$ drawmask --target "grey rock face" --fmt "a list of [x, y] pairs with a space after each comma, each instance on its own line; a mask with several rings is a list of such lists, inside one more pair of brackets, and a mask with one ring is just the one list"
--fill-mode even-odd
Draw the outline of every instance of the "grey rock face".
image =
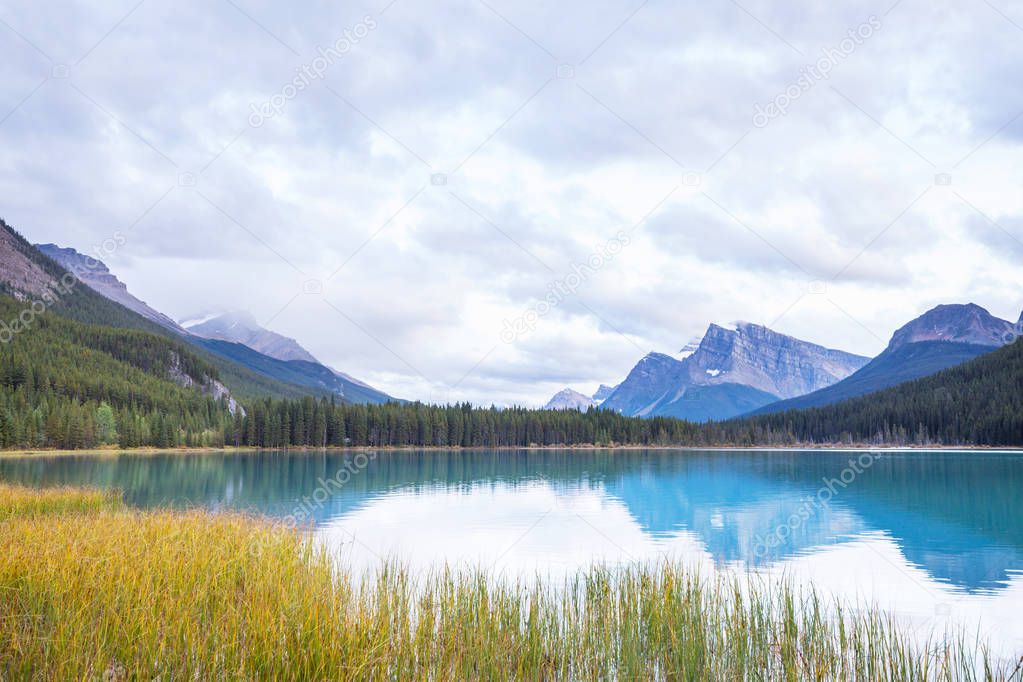
[[593, 401], [599, 404], [606, 400], [614, 391], [617, 387], [609, 386], [605, 384], [601, 384], [596, 392], [592, 396]]
[[53, 277], [23, 252], [26, 244], [0, 220], [0, 281], [9, 286], [18, 300], [24, 300], [30, 297], [38, 297], [52, 288]]
[[72, 248], [63, 248], [54, 244], [39, 244], [35, 246], [44, 254], [75, 275], [79, 280], [104, 297], [121, 305], [166, 328], [181, 334], [186, 332], [174, 320], [152, 308], [147, 304], [134, 296], [128, 291], [127, 286], [116, 277], [103, 262], [78, 252]]
[[553, 410], [564, 410], [568, 409], [585, 410], [595, 404], [592, 399], [570, 388], [566, 388], [558, 393], [545, 405], [544, 409]]
[[763, 326], [749, 323], [737, 323], [736, 329], [727, 329], [712, 324], [696, 352], [685, 360], [693, 385], [714, 385], [728, 383], [749, 386], [785, 398], [802, 395], [835, 383], [849, 375], [867, 363], [869, 358], [824, 347], [775, 332]]
[[896, 331], [888, 347], [890, 351], [915, 342], [928, 341], [946, 341], [994, 347], [999, 347], [1011, 342], [1023, 333], [1023, 315], [1019, 323], [1014, 324], [991, 315], [987, 310], [975, 304], [959, 304], [939, 305]]
[[226, 400], [229, 413], [234, 416], [239, 410], [244, 417], [246, 413], [244, 408], [232, 397], [228, 388], [221, 382], [203, 374], [201, 385], [181, 370], [181, 363], [179, 355], [171, 351], [171, 363], [169, 371], [169, 378], [180, 386], [187, 388], [195, 388], [205, 395], [209, 396], [216, 400]]
[[[686, 417], [690, 412], [703, 418], [722, 419], [737, 415], [751, 400], [762, 402], [773, 396], [777, 399], [802, 395], [835, 383], [850, 375], [868, 362], [868, 358], [827, 348], [778, 333], [760, 325], [739, 322], [733, 330], [712, 324], [694, 352], [680, 360], [663, 354], [651, 353], [641, 360], [602, 406], [633, 416], [669, 415]], [[694, 387], [729, 387], [724, 393], [716, 394], [713, 409], [704, 404], [698, 405], [700, 393]]]

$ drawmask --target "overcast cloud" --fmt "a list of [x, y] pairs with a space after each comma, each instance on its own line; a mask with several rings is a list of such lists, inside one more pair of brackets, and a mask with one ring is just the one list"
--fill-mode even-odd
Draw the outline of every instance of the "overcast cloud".
[[[617, 0], [550, 3], [492, 0], [277, 3], [266, 0], [127, 0], [116, 2], [6, 3], [0, 10], [0, 215], [33, 242], [55, 242], [88, 252], [118, 230], [129, 240], [105, 261], [136, 295], [178, 320], [211, 310], [247, 309], [273, 330], [297, 338], [321, 360], [403, 398], [537, 405], [567, 384], [586, 391], [620, 380], [647, 351], [676, 352], [711, 321], [750, 320], [802, 338], [870, 356], [882, 350], [895, 327], [938, 303], [972, 301], [1015, 321], [1023, 304], [1023, 89], [1023, 1], [903, 0], [818, 2]], [[504, 325], [532, 310], [573, 273], [572, 285], [526, 332], [508, 340]], [[785, 115], [755, 117], [788, 90]], [[826, 79], [803, 72], [830, 53]], [[621, 232], [629, 237], [612, 256], [602, 250]], [[327, 64], [318, 49], [340, 46]]]

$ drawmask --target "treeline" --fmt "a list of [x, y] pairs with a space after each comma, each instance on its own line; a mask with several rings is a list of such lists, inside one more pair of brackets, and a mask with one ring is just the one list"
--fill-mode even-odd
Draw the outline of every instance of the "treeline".
[[1023, 340], [958, 367], [877, 393], [825, 407], [700, 425], [670, 418], [639, 419], [591, 407], [588, 411], [475, 408], [469, 405], [431, 406], [417, 403], [374, 405], [337, 404], [328, 399], [279, 400], [267, 399], [247, 405], [247, 415], [236, 414], [216, 442], [270, 448], [297, 446], [436, 446], [461, 447], [546, 446], [562, 445], [739, 446], [816, 444], [1023, 445]]
[[327, 399], [306, 398], [299, 401], [266, 399], [249, 405], [245, 416], [237, 415], [223, 441], [229, 444], [274, 448], [293, 446], [427, 446], [466, 447], [543, 446], [585, 444], [610, 445], [616, 444], [665, 445], [693, 442], [700, 429], [697, 425], [669, 418], [642, 419], [626, 417], [610, 411], [592, 410], [588, 412], [484, 408], [474, 408], [470, 404], [434, 406], [417, 403], [390, 403], [381, 405], [339, 404]]

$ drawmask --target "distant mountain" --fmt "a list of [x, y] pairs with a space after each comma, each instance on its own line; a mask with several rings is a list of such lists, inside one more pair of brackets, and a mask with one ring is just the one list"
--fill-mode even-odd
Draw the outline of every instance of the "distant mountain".
[[952, 342], [996, 348], [1011, 342], [1022, 333], [1018, 325], [993, 316], [985, 309], [975, 304], [971, 303], [964, 305], [939, 305], [895, 332], [888, 347], [890, 351], [911, 343], [930, 341]]
[[560, 410], [571, 409], [584, 410], [596, 404], [593, 399], [578, 392], [570, 388], [567, 388], [554, 395], [551, 400], [542, 408], [548, 410]]
[[805, 342], [773, 331], [763, 326], [740, 322], [730, 329], [712, 323], [703, 338], [684, 349], [682, 359], [652, 352], [637, 364], [626, 379], [601, 406], [631, 416], [670, 416], [700, 421], [733, 417], [786, 397], [798, 396], [835, 383], [848, 376], [868, 362], [867, 358]]
[[[740, 418], [717, 426], [729, 438], [741, 437], [759, 442], [812, 443], [852, 442], [857, 443], [924, 444], [1018, 446], [1023, 440], [1023, 339], [1013, 343], [987, 352], [981, 356], [939, 372], [862, 396], [819, 407]], [[904, 348], [942, 342], [924, 341]], [[950, 345], [970, 346], [951, 341]]]
[[261, 353], [241, 343], [197, 337], [193, 337], [193, 342], [218, 356], [276, 380], [305, 388], [308, 392], [319, 395], [333, 395], [353, 403], [365, 403], [380, 404], [394, 400], [390, 396], [363, 383], [346, 379], [331, 369], [319, 363], [302, 360], [280, 360]]
[[178, 334], [184, 334], [184, 330], [172, 319], [154, 309], [128, 292], [126, 285], [113, 275], [105, 264], [97, 259], [80, 253], [72, 248], [64, 248], [52, 244], [36, 244], [35, 248], [75, 275], [85, 284], [105, 297]]
[[592, 399], [595, 403], [600, 404], [603, 402], [613, 393], [617, 386], [613, 387], [605, 384], [601, 384], [596, 392], [593, 394]]
[[263, 328], [250, 313], [243, 311], [227, 312], [192, 324], [186, 323], [185, 327], [189, 333], [205, 338], [240, 343], [267, 356], [284, 361], [299, 360], [314, 363], [319, 361], [295, 340]]
[[[237, 311], [204, 318], [198, 321], [183, 324], [190, 334], [207, 339], [243, 345], [265, 356], [288, 363], [298, 362], [287, 369], [275, 363], [268, 363], [244, 353], [228, 353], [235, 360], [254, 369], [258, 367], [264, 368], [271, 376], [304, 386], [325, 389], [350, 401], [376, 403], [389, 401], [391, 397], [360, 380], [322, 364], [295, 340], [262, 327], [249, 312]], [[207, 345], [211, 350], [228, 348], [227, 346]], [[325, 379], [326, 373], [334, 376]], [[294, 378], [283, 379], [286, 375]]]
[[[384, 402], [391, 398], [361, 381], [322, 365], [294, 340], [264, 329], [248, 313], [235, 313], [207, 318], [187, 329], [133, 296], [104, 263], [71, 249], [49, 244], [34, 247], [5, 225], [0, 225], [0, 267], [0, 285], [5, 285], [17, 296], [42, 296], [55, 290], [56, 281], [69, 272], [73, 273], [74, 296], [55, 296], [54, 308], [58, 313], [76, 320], [159, 333], [188, 342], [219, 370], [223, 381], [236, 397], [249, 398], [267, 396], [299, 398], [309, 394], [338, 396], [353, 402]], [[231, 347], [234, 337], [242, 338], [265, 351], [246, 346], [247, 353]], [[206, 342], [220, 339], [227, 341], [223, 347]], [[283, 364], [291, 361], [303, 363], [293, 366]], [[197, 326], [204, 336], [192, 333]], [[266, 350], [276, 354], [280, 358], [265, 354]]]
[[995, 317], [977, 304], [961, 305], [941, 305], [910, 322], [895, 332], [886, 350], [864, 367], [841, 382], [809, 394], [771, 404], [756, 410], [751, 414], [765, 414], [827, 405], [880, 390], [929, 375], [966, 362], [1011, 342], [1023, 334], [1022, 326]]

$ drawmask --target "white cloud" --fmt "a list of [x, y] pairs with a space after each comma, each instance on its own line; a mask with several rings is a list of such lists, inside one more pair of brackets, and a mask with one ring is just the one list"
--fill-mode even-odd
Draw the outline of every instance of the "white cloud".
[[[560, 387], [616, 383], [647, 350], [674, 352], [714, 319], [749, 319], [818, 342], [870, 355], [881, 349], [893, 329], [933, 304], [972, 300], [1014, 320], [1023, 301], [1021, 155], [1023, 97], [1009, 86], [1023, 56], [1017, 27], [985, 5], [911, 0], [870, 8], [852, 1], [807, 9], [769, 0], [743, 3], [759, 22], [734, 6], [648, 2], [617, 31], [636, 3], [489, 3], [505, 20], [481, 4], [397, 1], [387, 9], [316, 3], [299, 8], [253, 0], [231, 3], [69, 5], [59, 12], [39, 3], [15, 2], [0, 14], [0, 91], [11, 113], [0, 125], [0, 214], [34, 241], [54, 241], [84, 250], [134, 223], [129, 241], [108, 263], [138, 295], [175, 318], [214, 308], [247, 308], [276, 330], [299, 339], [323, 360], [400, 396], [539, 405]], [[504, 319], [521, 314], [599, 244], [642, 221], [629, 246], [513, 345], [499, 340]], [[874, 13], [883, 27], [764, 128], [753, 127], [754, 106], [775, 97], [811, 62]], [[280, 92], [302, 66], [369, 13], [378, 26], [262, 127], [249, 127], [250, 107]], [[307, 280], [324, 281], [323, 299], [299, 293]], [[42, 79], [65, 63], [70, 77]], [[825, 293], [808, 293], [811, 281], [827, 282]], [[184, 173], [195, 174], [195, 187], [178, 184]], [[952, 185], [934, 185], [939, 173], [949, 173]], [[1023, 15], [1011, 5], [1002, 10], [1020, 23]]]

